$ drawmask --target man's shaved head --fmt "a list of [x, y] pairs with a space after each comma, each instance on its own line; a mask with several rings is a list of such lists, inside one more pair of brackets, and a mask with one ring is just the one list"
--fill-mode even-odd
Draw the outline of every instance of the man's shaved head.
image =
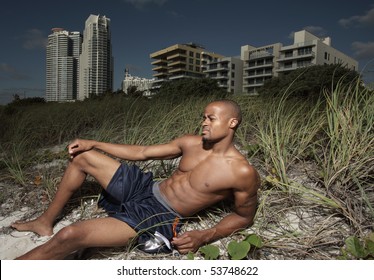
[[232, 117], [236, 118], [238, 122], [237, 127], [239, 126], [242, 121], [242, 114], [241, 109], [238, 103], [232, 100], [226, 99], [221, 99], [223, 100], [219, 100], [211, 102], [211, 104], [216, 103], [220, 103], [227, 107], [230, 112], [230, 113], [232, 116]]

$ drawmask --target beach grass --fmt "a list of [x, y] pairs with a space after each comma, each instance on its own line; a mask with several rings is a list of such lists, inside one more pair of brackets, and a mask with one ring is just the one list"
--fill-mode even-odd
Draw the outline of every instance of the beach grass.
[[[240, 103], [243, 113], [243, 121], [236, 135], [235, 144], [259, 171], [262, 179], [262, 185], [259, 191], [259, 203], [255, 223], [249, 230], [262, 237], [265, 245], [252, 258], [329, 259], [337, 258], [346, 238], [351, 235], [361, 238], [373, 231], [374, 217], [374, 175], [373, 128], [374, 92], [353, 83], [347, 86], [338, 84], [335, 88], [323, 90], [322, 99], [312, 101], [288, 96], [292, 91], [292, 84], [281, 96], [273, 99], [240, 95], [228, 97]], [[146, 145], [157, 143], [164, 143], [184, 134], [199, 134], [203, 110], [208, 102], [214, 100], [214, 96], [185, 98], [178, 101], [165, 98], [133, 98], [120, 95], [72, 103], [58, 103], [36, 104], [10, 110], [2, 108], [0, 114], [2, 125], [0, 139], [0, 176], [13, 187], [31, 185], [36, 176], [42, 176], [41, 186], [45, 191], [49, 200], [53, 197], [55, 186], [63, 171], [62, 165], [68, 161], [64, 150], [67, 143], [77, 137], [109, 142]], [[179, 161], [174, 160], [138, 163], [142, 168], [154, 171], [157, 177], [169, 176]], [[60, 167], [49, 167], [44, 164], [59, 161]], [[38, 165], [44, 166], [41, 171], [34, 168]], [[213, 220], [209, 214], [204, 219]], [[220, 212], [219, 217], [226, 214]]]

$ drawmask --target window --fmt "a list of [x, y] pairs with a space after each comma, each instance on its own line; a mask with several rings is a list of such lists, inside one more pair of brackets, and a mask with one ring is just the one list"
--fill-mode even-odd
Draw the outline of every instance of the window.
[[325, 58], [327, 60], [331, 59], [330, 58], [330, 54], [326, 52], [325, 53], [324, 59]]
[[292, 68], [292, 62], [287, 62], [284, 64], [284, 68]]
[[312, 47], [304, 47], [306, 48], [302, 48], [298, 49], [298, 55], [304, 55], [311, 54], [312, 52]]
[[292, 57], [293, 55], [293, 51], [292, 50], [290, 51], [286, 51], [285, 53], [285, 57]]
[[304, 59], [306, 60], [301, 60], [297, 61], [297, 67], [306, 67], [311, 65], [311, 60], [309, 59]]
[[265, 64], [272, 64], [273, 60], [272, 58], [267, 58], [265, 62]]

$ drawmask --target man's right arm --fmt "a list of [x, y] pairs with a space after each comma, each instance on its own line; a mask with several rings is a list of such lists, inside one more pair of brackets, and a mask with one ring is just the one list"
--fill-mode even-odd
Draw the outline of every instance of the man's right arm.
[[169, 159], [177, 157], [182, 154], [181, 143], [183, 141], [183, 137], [174, 140], [169, 143], [165, 144], [144, 146], [140, 145], [114, 144], [110, 143], [100, 142], [93, 140], [75, 139], [68, 147], [68, 152], [72, 158], [78, 154], [92, 149], [97, 149], [114, 156], [122, 159], [135, 161], [138, 160], [161, 159]]

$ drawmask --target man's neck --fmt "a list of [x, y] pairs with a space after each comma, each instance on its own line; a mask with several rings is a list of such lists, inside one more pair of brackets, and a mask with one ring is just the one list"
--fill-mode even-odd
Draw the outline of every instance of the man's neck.
[[227, 138], [216, 142], [212, 141], [203, 140], [202, 146], [203, 144], [203, 149], [209, 151], [209, 150], [213, 152], [211, 153], [218, 154], [224, 154], [230, 149], [233, 147], [233, 139]]

